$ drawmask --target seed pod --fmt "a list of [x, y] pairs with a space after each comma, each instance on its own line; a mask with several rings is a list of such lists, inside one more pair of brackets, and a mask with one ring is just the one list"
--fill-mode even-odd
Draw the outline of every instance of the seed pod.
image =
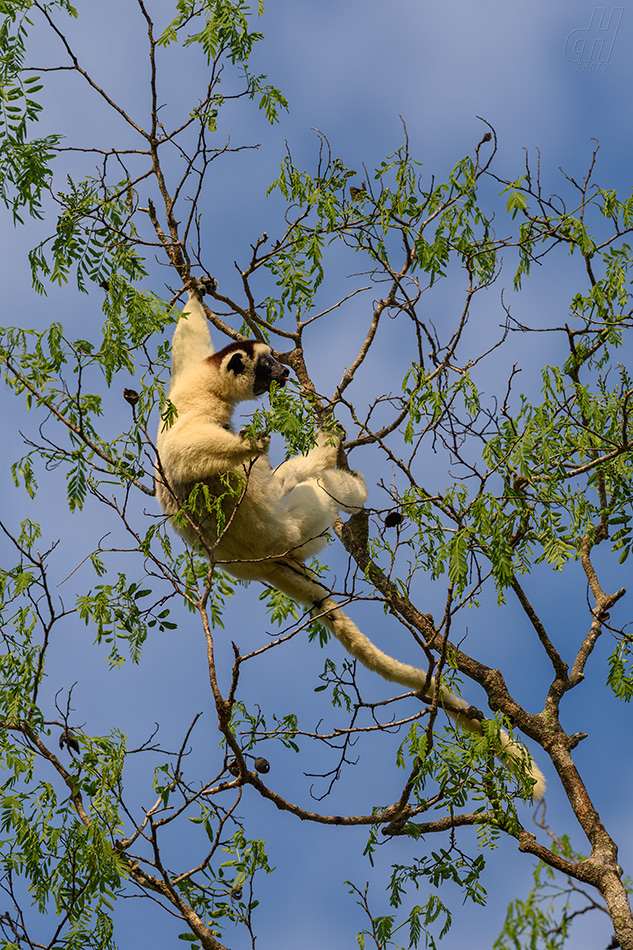
[[79, 743], [70, 729], [66, 728], [62, 732], [59, 738], [59, 746], [62, 750], [65, 744], [71, 752], [79, 753], [80, 749]]
[[404, 519], [401, 513], [396, 511], [392, 511], [385, 517], [384, 522], [386, 528], [390, 528], [395, 527], [401, 524]]
[[259, 773], [264, 774], [270, 772], [270, 763], [264, 757], [259, 757], [255, 759], [254, 764], [255, 770]]
[[125, 388], [123, 392], [124, 399], [133, 407], [138, 403], [140, 397], [138, 392], [134, 390]]

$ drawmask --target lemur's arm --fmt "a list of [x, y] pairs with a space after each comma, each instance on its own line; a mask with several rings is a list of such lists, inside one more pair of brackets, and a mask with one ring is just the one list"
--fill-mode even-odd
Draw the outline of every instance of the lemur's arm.
[[206, 314], [200, 293], [195, 289], [189, 289], [189, 299], [183, 310], [183, 314], [188, 316], [180, 318], [174, 331], [172, 345], [172, 362], [171, 383], [172, 387], [183, 371], [189, 367], [198, 363], [214, 353], [214, 349], [212, 343]]
[[186, 420], [178, 420], [160, 446], [161, 463], [175, 482], [187, 483], [205, 479], [213, 475], [236, 469], [267, 452], [269, 439], [265, 437], [250, 439], [234, 433], [215, 423], [201, 423], [196, 419], [190, 423]]

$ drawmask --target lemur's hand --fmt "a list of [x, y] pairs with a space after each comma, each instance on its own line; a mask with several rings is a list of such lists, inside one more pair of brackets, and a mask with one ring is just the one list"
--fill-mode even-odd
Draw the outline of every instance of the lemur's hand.
[[242, 438], [249, 443], [253, 451], [253, 453], [259, 456], [267, 454], [270, 446], [271, 436], [269, 432], [263, 432], [253, 437], [249, 435], [247, 430], [243, 429], [238, 433]]
[[346, 432], [343, 426], [337, 420], [331, 420], [325, 428], [319, 428], [317, 433], [316, 446], [332, 446], [337, 449], [346, 437]]

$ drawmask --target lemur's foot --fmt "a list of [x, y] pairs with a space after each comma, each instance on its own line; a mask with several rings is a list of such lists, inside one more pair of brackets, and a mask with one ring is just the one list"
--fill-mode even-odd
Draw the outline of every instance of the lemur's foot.
[[201, 297], [208, 293], [213, 293], [217, 288], [217, 280], [214, 278], [205, 276], [200, 278], [194, 278], [189, 282], [190, 289], [196, 292]]

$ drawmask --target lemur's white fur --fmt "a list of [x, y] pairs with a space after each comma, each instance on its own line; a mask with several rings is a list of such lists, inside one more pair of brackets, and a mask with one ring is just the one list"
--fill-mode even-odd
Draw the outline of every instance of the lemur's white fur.
[[[338, 446], [332, 436], [321, 432], [314, 448], [307, 455], [289, 459], [273, 471], [267, 457], [268, 439], [253, 440], [232, 431], [231, 422], [235, 404], [267, 391], [273, 378], [283, 385], [288, 372], [272, 357], [270, 347], [261, 343], [232, 344], [214, 355], [205, 311], [197, 294], [190, 290], [190, 299], [174, 333], [169, 398], [178, 411], [173, 425], [159, 429], [156, 493], [163, 510], [170, 516], [176, 515], [196, 484], [201, 482], [213, 499], [223, 498], [220, 526], [205, 500], [204, 490], [197, 495], [195, 521], [206, 546], [229, 573], [242, 580], [257, 580], [275, 587], [309, 610], [336, 636], [348, 652], [385, 679], [430, 696], [435, 685], [422, 670], [392, 658], [377, 648], [338, 606], [304, 561], [320, 550], [339, 511], [353, 512], [363, 505], [368, 492], [361, 474], [336, 469]], [[480, 733], [480, 722], [465, 715], [470, 705], [444, 688], [439, 695], [443, 708], [461, 728]], [[502, 731], [503, 756], [507, 761], [523, 759], [527, 754]], [[181, 518], [174, 526], [190, 544], [200, 540], [195, 527]], [[541, 798], [545, 788], [544, 776], [533, 762], [529, 766], [534, 781], [533, 798]], [[229, 493], [221, 476], [231, 472], [243, 475], [242, 481], [235, 479], [238, 495]]]

